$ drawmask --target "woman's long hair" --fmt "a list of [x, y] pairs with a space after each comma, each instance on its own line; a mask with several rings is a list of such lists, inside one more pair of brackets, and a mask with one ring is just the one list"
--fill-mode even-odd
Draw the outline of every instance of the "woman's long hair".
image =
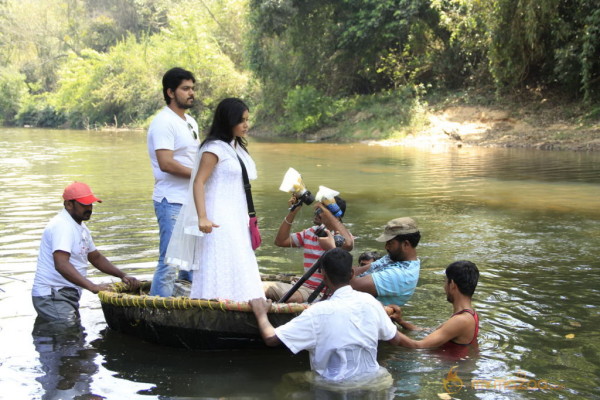
[[[233, 128], [242, 122], [243, 115], [244, 111], [249, 111], [248, 106], [241, 100], [237, 98], [226, 98], [219, 103], [216, 109], [211, 127], [207, 136], [200, 146], [201, 147], [206, 143], [215, 140], [221, 140], [229, 144], [234, 139]], [[235, 137], [236, 143], [240, 146], [247, 152], [247, 142], [245, 138]]]

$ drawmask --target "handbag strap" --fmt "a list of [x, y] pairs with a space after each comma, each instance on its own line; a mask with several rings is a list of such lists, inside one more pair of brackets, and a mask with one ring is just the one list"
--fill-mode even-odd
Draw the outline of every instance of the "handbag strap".
[[251, 190], [251, 184], [250, 184], [246, 168], [242, 160], [236, 152], [236, 155], [240, 163], [242, 170], [242, 174], [248, 209], [248, 213], [250, 217], [255, 217], [256, 215], [253, 202]]

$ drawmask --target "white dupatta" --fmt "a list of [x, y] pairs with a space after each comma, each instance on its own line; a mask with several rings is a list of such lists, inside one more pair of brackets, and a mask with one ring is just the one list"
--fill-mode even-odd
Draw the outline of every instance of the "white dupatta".
[[[199, 168], [201, 158], [204, 151], [199, 147], [189, 184], [185, 202], [182, 206], [172, 233], [165, 257], [165, 263], [174, 266], [178, 267], [182, 270], [198, 270], [199, 266], [197, 262], [196, 251], [197, 245], [199, 241], [204, 235], [199, 229], [199, 224], [197, 212], [195, 205], [193, 191], [193, 184]], [[227, 144], [226, 142], [218, 141], [223, 147], [228, 152], [237, 160], [237, 155], [243, 161], [247, 171], [249, 179], [253, 180], [257, 178], [257, 171], [255, 163], [248, 153], [239, 146], [235, 146], [235, 140]]]

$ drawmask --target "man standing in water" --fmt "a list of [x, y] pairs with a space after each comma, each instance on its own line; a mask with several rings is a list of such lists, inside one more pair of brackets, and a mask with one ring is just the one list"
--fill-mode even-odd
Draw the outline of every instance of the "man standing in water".
[[402, 217], [388, 221], [381, 236], [375, 239], [380, 242], [385, 242], [385, 248], [388, 254], [364, 267], [357, 267], [354, 272], [355, 276], [350, 283], [354, 290], [370, 293], [385, 305], [391, 304], [404, 305], [412, 296], [418, 282], [420, 270], [420, 262], [417, 256], [416, 248], [420, 240], [420, 233], [416, 221], [409, 217]]
[[355, 378], [372, 379], [388, 374], [377, 362], [377, 348], [379, 340], [389, 341], [397, 338], [399, 334], [380, 302], [370, 295], [353, 290], [349, 283], [353, 274], [351, 253], [341, 248], [334, 248], [325, 252], [317, 262], [321, 267], [324, 282], [333, 293], [329, 299], [315, 303], [287, 324], [274, 328], [269, 321], [267, 314], [272, 302], [261, 298], [251, 300], [250, 305], [256, 317], [261, 336], [268, 346], [275, 346], [282, 343], [294, 353], [308, 349], [310, 356], [311, 368], [319, 377], [328, 381], [339, 382]]
[[49, 222], [44, 231], [42, 236], [32, 294], [33, 305], [39, 317], [46, 321], [59, 321], [73, 323], [79, 320], [79, 302], [82, 287], [94, 293], [107, 289], [109, 284], [95, 284], [86, 278], [88, 261], [96, 268], [105, 273], [119, 278], [133, 289], [139, 286], [137, 279], [127, 275], [116, 267], [96, 249], [89, 230], [83, 221], [90, 219], [94, 202], [101, 202], [92, 192], [87, 184], [80, 182], [74, 182], [66, 187], [63, 193], [64, 209]]
[[[302, 248], [304, 252], [304, 273], [311, 269], [314, 263], [328, 249], [331, 244], [326, 231], [322, 234], [318, 233], [320, 225], [324, 225], [327, 231], [341, 235], [343, 242], [340, 247], [348, 251], [353, 250], [354, 238], [342, 222], [342, 218], [345, 214], [346, 208], [346, 203], [341, 197], [335, 196], [336, 203], [342, 212], [341, 216], [336, 217], [321, 203], [316, 203], [313, 221], [314, 226], [310, 227], [299, 232], [291, 233], [292, 224], [301, 207], [297, 207], [290, 211], [281, 223], [274, 242], [276, 246], [288, 248], [293, 247]], [[315, 289], [319, 287], [322, 281], [321, 272], [315, 271], [293, 295], [289, 298], [287, 302], [306, 302]], [[265, 285], [265, 294], [267, 298], [278, 301], [291, 289], [293, 285], [281, 282], [270, 282]], [[291, 206], [298, 201], [294, 195], [288, 202]]]
[[[166, 252], [176, 220], [186, 196], [194, 162], [199, 145], [198, 125], [194, 119], [185, 112], [194, 105], [194, 89], [195, 79], [192, 73], [181, 68], [176, 68], [171, 69], [164, 74], [162, 81], [164, 99], [167, 105], [163, 108], [153, 120], [149, 128], [147, 138], [149, 155], [155, 180], [153, 195], [154, 208], [159, 227], [160, 242], [158, 263], [153, 278], [150, 294], [165, 297], [171, 296], [175, 280], [176, 268], [168, 265], [164, 261]], [[186, 271], [180, 271], [179, 278], [191, 280], [191, 275]]]
[[[421, 340], [414, 340], [401, 333], [393, 342], [393, 344], [411, 348], [432, 348], [441, 346], [445, 350], [455, 353], [468, 345], [475, 344], [477, 339], [479, 327], [479, 317], [472, 307], [471, 300], [479, 279], [479, 272], [477, 266], [469, 261], [458, 261], [449, 265], [445, 272], [446, 276], [444, 287], [447, 299], [453, 306], [453, 315], [432, 333]], [[400, 308], [391, 304], [394, 312], [390, 317], [404, 328], [410, 330], [421, 330], [414, 325], [403, 320]]]

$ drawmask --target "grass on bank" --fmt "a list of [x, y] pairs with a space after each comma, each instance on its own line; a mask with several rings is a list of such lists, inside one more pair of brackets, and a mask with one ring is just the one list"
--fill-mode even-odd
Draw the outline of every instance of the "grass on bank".
[[502, 111], [512, 120], [522, 121], [534, 127], [549, 127], [553, 125], [564, 125], [570, 128], [563, 131], [548, 129], [546, 139], [564, 141], [593, 140], [597, 133], [600, 120], [600, 105], [565, 99], [558, 93], [526, 89], [518, 93], [499, 96], [491, 89], [484, 88], [459, 91], [432, 91], [427, 94], [423, 87], [410, 87], [374, 94], [335, 99], [321, 95], [315, 88], [296, 88], [285, 100], [285, 115], [277, 122], [267, 121], [259, 122], [255, 129], [256, 136], [277, 137], [292, 139], [349, 142], [368, 140], [402, 139], [411, 134], [426, 134], [431, 115], [439, 113], [451, 107], [479, 107], [483, 109]]
[[353, 141], [370, 140], [381, 140], [391, 138], [401, 138], [425, 124], [425, 104], [415, 88], [406, 88], [368, 95], [358, 95], [337, 99], [320, 94], [318, 90], [311, 87], [298, 87], [290, 92], [284, 102], [284, 116], [276, 120], [259, 118], [254, 134], [261, 137], [274, 137], [304, 139]]

